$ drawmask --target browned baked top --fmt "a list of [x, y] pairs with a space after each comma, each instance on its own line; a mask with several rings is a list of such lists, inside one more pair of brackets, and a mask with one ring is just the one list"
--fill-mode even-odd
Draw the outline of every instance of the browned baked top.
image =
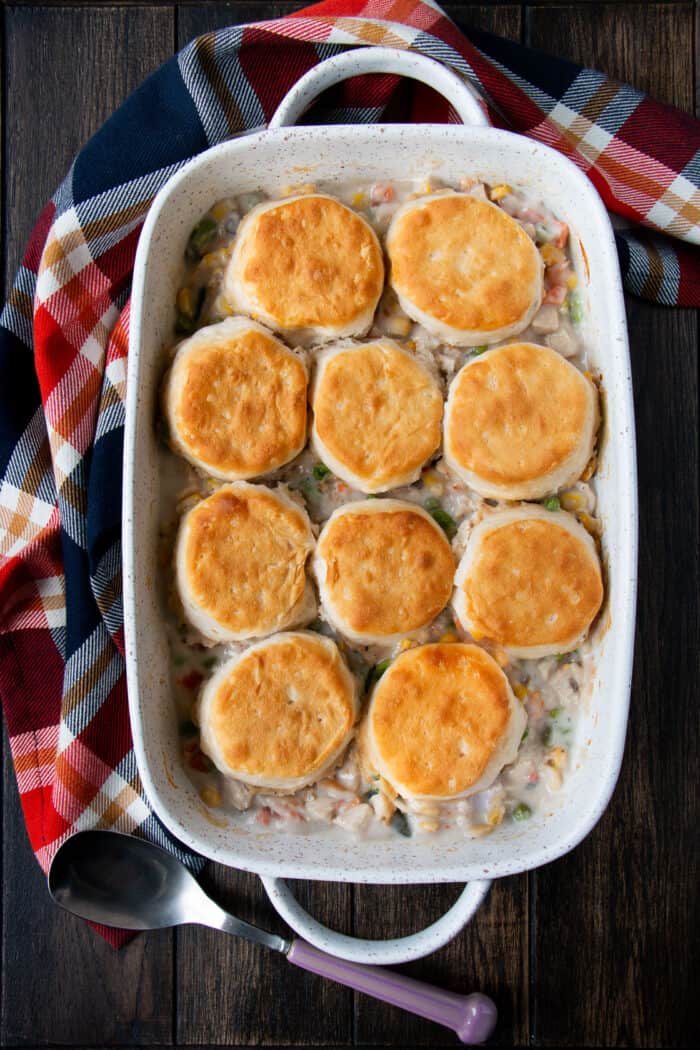
[[387, 238], [387, 251], [390, 263], [390, 282], [399, 294], [425, 315], [457, 330], [489, 332], [517, 323], [531, 308], [541, 286], [542, 263], [536, 247], [517, 222], [496, 206], [466, 194], [448, 194], [414, 202], [394, 219]]
[[474, 645], [438, 643], [419, 647], [402, 653], [385, 673], [375, 688], [371, 703], [368, 730], [376, 753], [394, 784], [400, 785], [411, 795], [441, 797], [459, 795], [478, 781], [505, 734], [510, 718], [510, 699], [507, 679], [493, 658], [484, 650]]
[[484, 532], [480, 537], [463, 586], [467, 613], [473, 627], [486, 637], [506, 646], [525, 647], [565, 645], [585, 632], [599, 611], [603, 598], [603, 584], [597, 556], [585, 541], [552, 520], [526, 517]]
[[322, 767], [339, 748], [352, 727], [355, 711], [351, 681], [336, 647], [325, 640], [293, 634], [271, 644], [252, 649], [239, 660], [217, 690], [209, 710], [209, 726], [229, 767], [247, 775], [281, 780], [302, 777]]

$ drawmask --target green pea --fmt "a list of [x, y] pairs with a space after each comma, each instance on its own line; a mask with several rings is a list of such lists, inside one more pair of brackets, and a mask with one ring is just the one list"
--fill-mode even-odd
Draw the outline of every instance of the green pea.
[[512, 813], [512, 818], [516, 821], [520, 822], [529, 819], [533, 813], [527, 804], [520, 802], [514, 809]]
[[440, 527], [444, 530], [448, 537], [452, 537], [457, 529], [457, 524], [453, 518], [446, 512], [442, 509], [437, 509], [430, 512], [432, 517]]
[[320, 481], [332, 475], [332, 471], [326, 465], [321, 462], [314, 464], [312, 472], [315, 479]]
[[549, 747], [552, 744], [553, 730], [550, 724], [543, 729], [542, 735], [542, 742], [545, 747]]
[[411, 837], [412, 835], [411, 826], [405, 813], [397, 809], [391, 817], [390, 824], [399, 834], [405, 837]]
[[185, 253], [187, 259], [192, 262], [196, 261], [204, 255], [209, 244], [213, 241], [218, 227], [216, 222], [212, 218], [204, 217], [193, 229], [188, 240]]
[[561, 714], [562, 708], [558, 707], [554, 707], [549, 712], [549, 717], [552, 719], [556, 719]]
[[569, 315], [573, 324], [580, 324], [583, 318], [583, 308], [580, 296], [575, 292], [571, 292], [568, 297], [569, 309]]
[[544, 507], [549, 511], [554, 512], [559, 511], [561, 506], [559, 498], [556, 496], [551, 496], [546, 499], [543, 502]]
[[196, 324], [196, 319], [182, 312], [178, 312], [176, 319], [175, 329], [178, 334], [190, 335], [195, 330]]
[[386, 671], [392, 662], [390, 658], [387, 658], [373, 667], [370, 673], [373, 680], [378, 681]]
[[440, 502], [437, 498], [433, 497], [428, 497], [424, 503], [424, 508], [430, 513], [442, 509]]
[[485, 352], [490, 348], [486, 345], [482, 345], [484, 346], [478, 346], [471, 349], [472, 356], [479, 356]]
[[576, 649], [572, 651], [567, 653], [557, 655], [556, 659], [557, 663], [573, 662], [580, 660], [580, 652]]

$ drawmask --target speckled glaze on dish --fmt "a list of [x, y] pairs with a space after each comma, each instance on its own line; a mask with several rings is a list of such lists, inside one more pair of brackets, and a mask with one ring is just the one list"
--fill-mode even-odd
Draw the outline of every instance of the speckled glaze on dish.
[[[123, 512], [125, 625], [129, 700], [136, 756], [147, 795], [161, 820], [188, 846], [219, 862], [260, 873], [274, 902], [295, 929], [317, 945], [342, 956], [376, 962], [394, 962], [423, 955], [445, 943], [467, 921], [486, 892], [488, 880], [545, 864], [572, 849], [593, 827], [605, 809], [617, 779], [624, 745], [632, 664], [636, 586], [637, 501], [631, 378], [622, 289], [611, 227], [602, 202], [586, 178], [560, 154], [520, 136], [483, 126], [389, 126], [276, 128], [219, 145], [194, 159], [165, 186], [154, 202], [142, 232], [135, 265], [129, 352]], [[159, 479], [154, 428], [161, 347], [172, 337], [174, 291], [182, 272], [183, 253], [191, 227], [216, 199], [261, 189], [274, 196], [294, 182], [400, 178], [428, 173], [452, 182], [467, 174], [491, 184], [512, 178], [548, 204], [571, 229], [572, 255], [584, 303], [591, 362], [602, 372], [608, 407], [596, 485], [605, 541], [608, 629], [600, 644], [598, 665], [590, 701], [582, 715], [566, 788], [526, 825], [503, 824], [487, 837], [431, 846], [429, 838], [355, 841], [329, 828], [314, 836], [294, 836], [268, 829], [244, 827], [207, 809], [181, 765], [177, 723], [173, 715], [167, 647], [154, 576], [158, 525]], [[420, 934], [393, 942], [360, 942], [311, 926], [278, 877], [385, 883], [456, 882], [474, 880], [447, 916]], [[308, 88], [282, 106], [282, 119], [294, 119], [323, 84], [321, 74], [312, 93]], [[361, 61], [330, 69], [326, 84], [369, 68]], [[460, 115], [479, 120], [481, 111], [469, 95]], [[370, 49], [375, 69], [382, 55], [384, 49]], [[381, 69], [396, 71], [387, 58]], [[427, 74], [412, 67], [407, 75]]]

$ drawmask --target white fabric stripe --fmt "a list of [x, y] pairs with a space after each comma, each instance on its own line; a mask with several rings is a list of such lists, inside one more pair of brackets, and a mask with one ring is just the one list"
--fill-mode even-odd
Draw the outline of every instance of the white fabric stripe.
[[[103, 623], [100, 623], [82, 645], [66, 662], [63, 692], [64, 696], [82, 679], [83, 698], [66, 716], [61, 723], [76, 737], [94, 717], [109, 693], [115, 686], [123, 670], [123, 661]], [[96, 662], [101, 659], [107, 650], [108, 661], [104, 670], [98, 676], [95, 669]], [[66, 748], [61, 740], [61, 751]]]

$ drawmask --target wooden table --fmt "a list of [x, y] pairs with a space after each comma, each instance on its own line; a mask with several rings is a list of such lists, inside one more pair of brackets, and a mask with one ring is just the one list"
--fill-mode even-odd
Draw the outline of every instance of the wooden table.
[[[470, 927], [447, 948], [405, 970], [455, 990], [483, 989], [494, 997], [501, 1011], [495, 1046], [684, 1047], [700, 1043], [697, 1019], [698, 925], [698, 545], [697, 424], [698, 326], [695, 312], [655, 308], [630, 299], [628, 305], [636, 400], [641, 505], [640, 586], [635, 676], [627, 750], [618, 789], [602, 821], [576, 851], [541, 870], [498, 882]], [[1, 1043], [8, 1046], [351, 1046], [456, 1046], [448, 1032], [301, 972], [253, 946], [199, 928], [143, 935], [117, 954], [87, 927], [52, 907], [25, 836], [9, 754], [5, 749], [3, 790]], [[58, 3], [3, 5], [3, 216], [5, 288], [9, 286], [34, 219], [83, 142], [142, 79], [193, 36], [219, 26], [275, 16], [300, 7], [300, 3]], [[696, 3], [547, 1], [493, 3], [446, 5], [453, 17], [606, 71], [690, 112], [697, 105]], [[441, 912], [456, 896], [457, 886], [390, 888], [307, 884], [301, 898], [324, 922], [367, 937], [410, 931]], [[218, 897], [244, 916], [281, 930], [256, 878], [211, 865], [203, 881]]]

